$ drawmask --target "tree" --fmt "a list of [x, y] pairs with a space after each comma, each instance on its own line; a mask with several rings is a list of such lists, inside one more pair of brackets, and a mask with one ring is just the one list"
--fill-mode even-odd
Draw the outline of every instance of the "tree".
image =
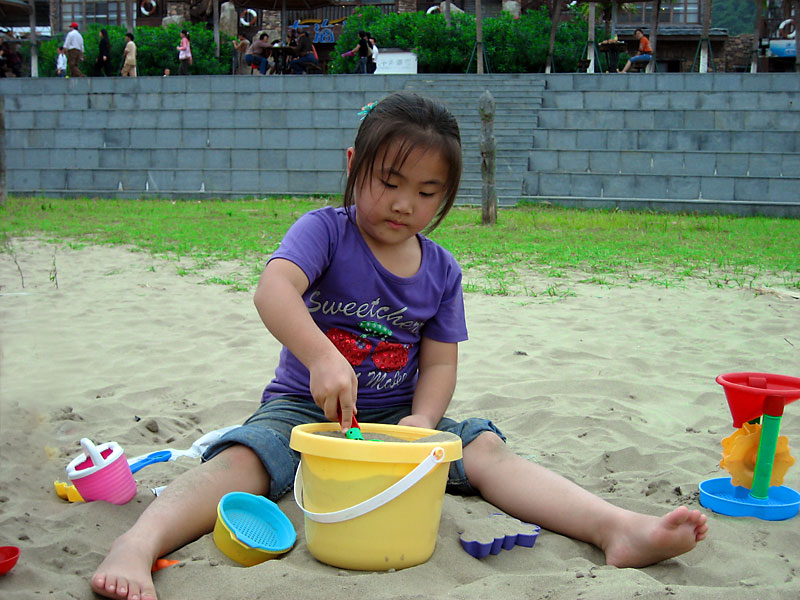
[[653, 0], [653, 8], [651, 18], [650, 31], [650, 35], [649, 39], [651, 48], [651, 59], [647, 67], [646, 72], [651, 73], [655, 71], [656, 67], [657, 37], [658, 26], [662, 1], [663, 0]]
[[700, 43], [700, 57], [699, 72], [704, 73], [708, 73], [708, 58], [711, 51], [711, 44], [709, 34], [711, 23], [713, 0], [703, 0], [702, 27], [702, 33]]
[[545, 73], [551, 73], [552, 70], [553, 58], [557, 28], [560, 21], [562, 9], [562, 4], [561, 0], [555, 0], [553, 8], [551, 13], [552, 17], [552, 23], [545, 69]]

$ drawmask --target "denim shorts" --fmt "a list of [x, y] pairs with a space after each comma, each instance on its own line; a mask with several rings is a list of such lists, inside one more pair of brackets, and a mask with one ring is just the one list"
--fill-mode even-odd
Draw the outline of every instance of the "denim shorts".
[[[203, 461], [209, 460], [225, 449], [236, 444], [244, 445], [256, 453], [270, 476], [270, 486], [268, 498], [275, 501], [291, 489], [300, 459], [300, 454], [290, 448], [289, 443], [292, 428], [296, 425], [328, 421], [321, 409], [311, 401], [289, 397], [281, 397], [261, 404], [258, 410], [241, 426], [229, 431], [207, 449], [203, 456]], [[435, 429], [458, 435], [462, 441], [462, 446], [466, 446], [484, 431], [495, 432], [505, 443], [506, 437], [489, 420], [473, 418], [459, 422], [444, 417]], [[359, 410], [358, 419], [366, 423], [396, 424], [411, 413], [411, 406], [368, 408]], [[478, 493], [469, 483], [463, 465], [463, 460], [450, 463], [447, 492], [469, 495]]]

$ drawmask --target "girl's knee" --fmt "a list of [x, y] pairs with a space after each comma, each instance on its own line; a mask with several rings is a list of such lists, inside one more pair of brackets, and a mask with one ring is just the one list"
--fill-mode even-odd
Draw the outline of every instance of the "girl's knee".
[[508, 450], [504, 441], [492, 431], [483, 432], [465, 447], [463, 453], [463, 459], [464, 469], [470, 484], [479, 490], [487, 475], [495, 469], [498, 463], [513, 454]]
[[465, 454], [469, 449], [470, 453], [474, 452], [487, 453], [503, 452], [507, 451], [505, 442], [496, 434], [491, 431], [484, 431], [464, 448]]

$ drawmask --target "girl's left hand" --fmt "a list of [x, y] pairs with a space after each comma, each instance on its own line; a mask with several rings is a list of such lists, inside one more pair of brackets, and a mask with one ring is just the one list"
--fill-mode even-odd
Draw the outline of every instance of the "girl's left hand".
[[435, 429], [436, 423], [431, 423], [429, 418], [419, 414], [412, 414], [405, 417], [398, 422], [398, 425], [404, 426], [426, 428], [431, 429]]

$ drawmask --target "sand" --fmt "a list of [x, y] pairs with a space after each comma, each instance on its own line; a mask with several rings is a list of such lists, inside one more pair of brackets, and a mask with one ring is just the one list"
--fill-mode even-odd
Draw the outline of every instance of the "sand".
[[[13, 240], [24, 283], [9, 253], [0, 254], [1, 399], [0, 412], [0, 545], [13, 544], [23, 548], [18, 566], [0, 579], [0, 595], [4, 600], [38, 598], [93, 598], [87, 582], [112, 540], [129, 526], [152, 498], [150, 487], [166, 484], [196, 461], [186, 459], [145, 468], [137, 474], [138, 496], [122, 507], [102, 502], [71, 504], [56, 497], [52, 481], [65, 478], [65, 466], [79, 451], [79, 438], [119, 442], [130, 456], [166, 448], [187, 448], [203, 433], [242, 421], [256, 408], [260, 393], [275, 366], [279, 347], [260, 323], [249, 294], [203, 283], [206, 273], [178, 276], [178, 263], [122, 248], [57, 246], [29, 240]], [[720, 475], [720, 440], [734, 430], [722, 391], [713, 378], [725, 372], [754, 370], [800, 376], [800, 299], [789, 291], [764, 294], [736, 287], [720, 288], [692, 280], [667, 288], [646, 284], [606, 286], [568, 282], [575, 295], [563, 298], [466, 295], [470, 340], [461, 347], [460, 379], [449, 415], [489, 417], [509, 436], [509, 446], [618, 505], [658, 515], [682, 503], [698, 508], [698, 482]], [[607, 567], [599, 550], [542, 529], [534, 548], [515, 548], [478, 561], [461, 549], [458, 532], [486, 518], [493, 508], [479, 498], [446, 496], [435, 554], [424, 565], [391, 573], [345, 571], [317, 562], [307, 551], [301, 514], [290, 496], [279, 503], [299, 531], [297, 545], [281, 559], [244, 569], [219, 552], [210, 534], [168, 556], [181, 562], [154, 575], [161, 599], [296, 598], [481, 598], [604, 599], [608, 598], [783, 599], [800, 597], [798, 519], [774, 522], [709, 514], [710, 537], [689, 554], [640, 570]], [[800, 402], [787, 407], [782, 429], [791, 442], [800, 440]], [[800, 489], [800, 467], [788, 472], [786, 484]], [[550, 283], [530, 274], [530, 284], [544, 290]]]

